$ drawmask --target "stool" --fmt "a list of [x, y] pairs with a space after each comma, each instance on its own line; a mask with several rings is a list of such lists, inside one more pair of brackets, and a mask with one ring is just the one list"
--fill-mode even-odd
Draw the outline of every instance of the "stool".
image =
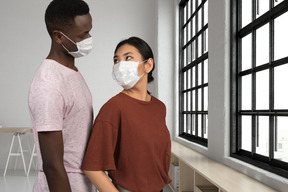
[[31, 154], [29, 165], [27, 170], [27, 174], [25, 175], [29, 176], [30, 171], [33, 159], [33, 157], [36, 157], [37, 155], [37, 153], [35, 151], [35, 145], [34, 143], [33, 148]]
[[[21, 140], [20, 136], [28, 132], [32, 132], [32, 128], [0, 128], [0, 133], [14, 133], [12, 139], [11, 143], [7, 160], [3, 176], [5, 177], [9, 162], [11, 156], [21, 156], [24, 168], [25, 176], [26, 174], [26, 166], [23, 151]], [[14, 153], [12, 152], [13, 144], [14, 146], [15, 137], [17, 137], [19, 146], [20, 152]]]

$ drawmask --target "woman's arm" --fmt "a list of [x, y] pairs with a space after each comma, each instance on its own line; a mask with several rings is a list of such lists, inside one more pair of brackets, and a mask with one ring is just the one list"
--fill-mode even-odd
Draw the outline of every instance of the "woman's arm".
[[90, 171], [84, 170], [84, 172], [96, 188], [101, 192], [118, 192], [118, 191], [107, 175], [102, 171]]

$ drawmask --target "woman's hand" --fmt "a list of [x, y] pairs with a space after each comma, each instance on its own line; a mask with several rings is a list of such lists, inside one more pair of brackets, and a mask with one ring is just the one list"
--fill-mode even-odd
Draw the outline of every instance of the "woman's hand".
[[84, 170], [84, 172], [91, 181], [95, 187], [96, 187], [98, 191], [103, 192], [119, 192], [104, 171], [90, 171]]

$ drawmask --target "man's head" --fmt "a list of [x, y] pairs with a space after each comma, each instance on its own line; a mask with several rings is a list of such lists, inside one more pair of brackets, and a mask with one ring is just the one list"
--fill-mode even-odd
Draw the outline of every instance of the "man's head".
[[48, 32], [51, 37], [53, 36], [53, 32], [54, 30], [65, 31], [69, 28], [74, 25], [75, 20], [74, 20], [76, 16], [85, 15], [89, 13], [89, 7], [84, 1], [80, 0], [53, 0], [49, 5], [46, 10], [45, 17], [45, 21]]

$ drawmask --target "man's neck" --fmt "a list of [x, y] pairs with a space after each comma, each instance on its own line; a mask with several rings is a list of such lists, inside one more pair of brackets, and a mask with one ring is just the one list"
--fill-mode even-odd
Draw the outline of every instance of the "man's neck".
[[62, 65], [73, 70], [78, 71], [77, 67], [75, 65], [75, 58], [69, 55], [66, 55], [60, 54], [56, 52], [50, 52], [48, 56], [47, 55], [47, 59], [51, 59], [56, 61]]

